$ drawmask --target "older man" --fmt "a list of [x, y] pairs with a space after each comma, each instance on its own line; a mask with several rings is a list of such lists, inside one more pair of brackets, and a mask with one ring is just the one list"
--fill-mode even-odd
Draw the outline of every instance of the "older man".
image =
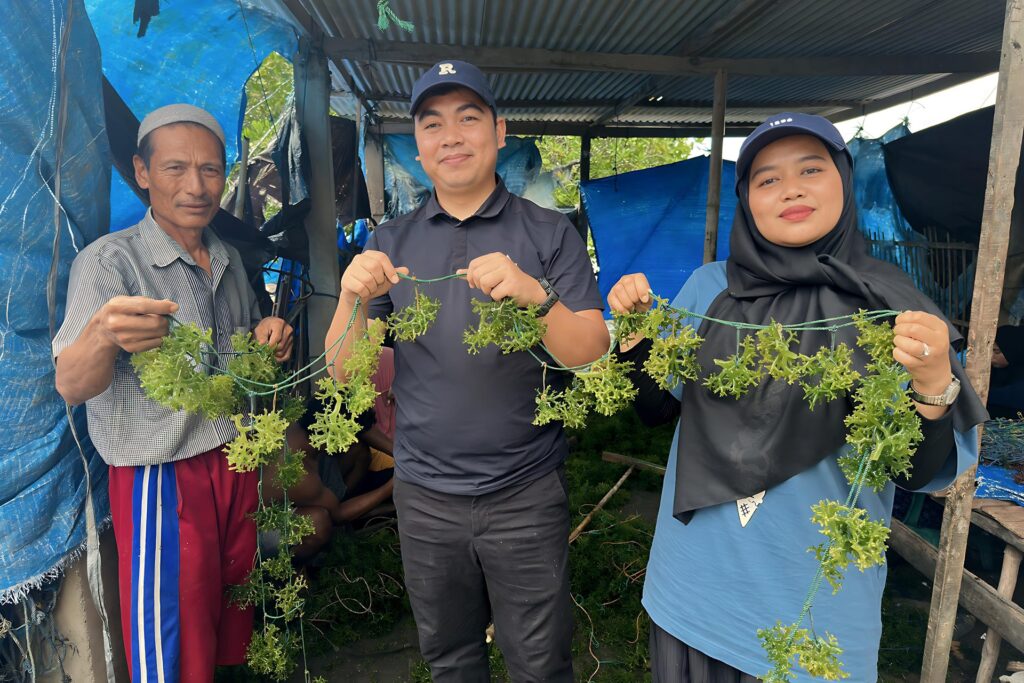
[[221, 447], [237, 434], [229, 421], [168, 410], [145, 397], [129, 359], [131, 353], [157, 347], [168, 331], [168, 315], [212, 330], [217, 350], [230, 351], [230, 335], [251, 328], [259, 341], [275, 345], [279, 361], [291, 355], [292, 329], [280, 318], [262, 318], [237, 252], [207, 227], [218, 209], [225, 181], [225, 137], [220, 125], [207, 111], [179, 103], [155, 110], [140, 125], [134, 166], [138, 184], [149, 192], [151, 208], [137, 225], [94, 241], [77, 256], [71, 269], [66, 318], [53, 343], [57, 389], [69, 404], [86, 403], [90, 437], [109, 468], [111, 510], [118, 549], [123, 633], [133, 681], [211, 681], [215, 665], [243, 663], [252, 628], [252, 611], [229, 605], [225, 588], [243, 581], [253, 565], [257, 536], [250, 514], [257, 506], [257, 474], [230, 471]]

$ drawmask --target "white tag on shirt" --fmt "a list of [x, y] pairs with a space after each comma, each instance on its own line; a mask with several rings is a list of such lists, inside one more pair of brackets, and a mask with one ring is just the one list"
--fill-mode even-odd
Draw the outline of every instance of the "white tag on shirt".
[[763, 491], [752, 496], [745, 498], [736, 501], [741, 526], [745, 527], [754, 514], [763, 502], [766, 493]]

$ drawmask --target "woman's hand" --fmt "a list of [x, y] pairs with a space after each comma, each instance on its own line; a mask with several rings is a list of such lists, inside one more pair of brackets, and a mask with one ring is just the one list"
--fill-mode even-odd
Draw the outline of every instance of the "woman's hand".
[[623, 275], [609, 292], [607, 300], [612, 311], [617, 313], [638, 312], [645, 312], [649, 310], [653, 302], [650, 292], [650, 286], [646, 276], [642, 273]]
[[[929, 395], [938, 395], [943, 393], [951, 382], [952, 374], [949, 352], [949, 336], [947, 324], [940, 317], [921, 311], [909, 311], [901, 314], [895, 318], [893, 358], [904, 366], [911, 375], [913, 389], [922, 394]], [[948, 408], [936, 406], [919, 406], [919, 411], [927, 417], [941, 416]], [[925, 413], [924, 408], [930, 409], [935, 415]]]
[[[645, 275], [641, 273], [635, 273], [622, 276], [609, 292], [607, 299], [610, 308], [614, 313], [647, 312], [653, 304], [653, 298], [650, 293], [650, 285]], [[624, 352], [629, 350], [644, 338], [638, 334], [628, 339], [620, 340], [620, 351]]]

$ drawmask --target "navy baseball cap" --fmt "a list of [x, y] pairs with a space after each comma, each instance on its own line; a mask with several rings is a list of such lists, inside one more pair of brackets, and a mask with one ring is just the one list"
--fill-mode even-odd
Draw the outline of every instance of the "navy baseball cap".
[[410, 114], [414, 116], [421, 103], [429, 96], [431, 91], [442, 86], [459, 86], [467, 88], [475, 93], [496, 113], [496, 102], [485, 75], [475, 66], [467, 62], [455, 60], [444, 60], [436, 64], [422, 74], [414, 85], [412, 90]]
[[837, 151], [848, 151], [841, 134], [831, 122], [820, 116], [803, 113], [784, 112], [771, 116], [754, 130], [742, 143], [736, 163], [736, 175], [737, 183], [747, 175], [750, 166], [759, 151], [769, 144], [784, 137], [797, 134], [807, 134], [815, 136]]

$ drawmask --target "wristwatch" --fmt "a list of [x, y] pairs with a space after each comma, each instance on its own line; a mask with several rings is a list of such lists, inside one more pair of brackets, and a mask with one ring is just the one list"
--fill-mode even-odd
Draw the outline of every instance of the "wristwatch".
[[547, 315], [551, 309], [559, 300], [559, 296], [554, 290], [549, 282], [545, 278], [541, 277], [538, 281], [547, 295], [547, 297], [543, 303], [542, 302], [536, 312], [537, 317], [543, 317]]
[[940, 395], [927, 395], [917, 392], [913, 387], [912, 382], [910, 387], [911, 391], [910, 393], [913, 400], [922, 404], [936, 406], [949, 406], [955, 401], [959, 394], [961, 389], [961, 384], [958, 378], [954, 376], [945, 390]]

